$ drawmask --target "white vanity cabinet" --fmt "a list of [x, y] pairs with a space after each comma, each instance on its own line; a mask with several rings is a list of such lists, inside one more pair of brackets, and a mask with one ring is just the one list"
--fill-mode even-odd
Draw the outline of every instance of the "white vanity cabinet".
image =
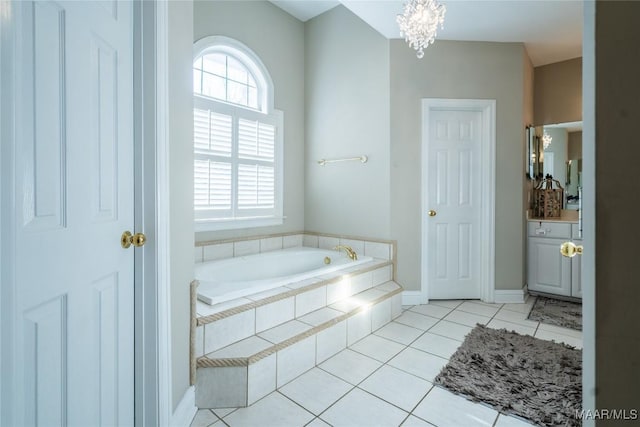
[[[572, 227], [578, 225], [566, 222], [538, 221], [530, 220], [528, 224], [528, 290], [566, 296], [581, 297], [580, 270], [580, 262], [579, 257], [569, 258], [563, 257], [560, 253], [560, 245], [569, 240], [573, 240]], [[577, 237], [577, 227], [575, 231]]]

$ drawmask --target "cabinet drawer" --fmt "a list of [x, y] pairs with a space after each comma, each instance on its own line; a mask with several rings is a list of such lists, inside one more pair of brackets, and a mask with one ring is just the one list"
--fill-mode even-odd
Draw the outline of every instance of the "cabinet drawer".
[[564, 238], [568, 239], [571, 238], [571, 223], [563, 223], [539, 221], [530, 221], [528, 224], [528, 235], [534, 237]]
[[572, 240], [582, 240], [582, 238], [580, 235], [579, 224], [571, 224], [571, 236]]

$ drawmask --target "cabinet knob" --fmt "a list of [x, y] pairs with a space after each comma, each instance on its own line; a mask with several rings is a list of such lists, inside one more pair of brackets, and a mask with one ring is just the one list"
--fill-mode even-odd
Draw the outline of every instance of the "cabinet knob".
[[562, 256], [571, 258], [577, 255], [582, 255], [583, 251], [583, 246], [581, 245], [576, 245], [572, 242], [565, 242], [561, 245], [560, 250], [560, 254], [561, 252]]

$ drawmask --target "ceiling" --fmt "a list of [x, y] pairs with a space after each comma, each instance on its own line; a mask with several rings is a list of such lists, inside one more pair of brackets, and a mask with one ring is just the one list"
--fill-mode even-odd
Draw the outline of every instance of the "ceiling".
[[[450, 40], [507, 42], [523, 42], [534, 66], [538, 66], [582, 56], [582, 28], [583, 16], [582, 1], [570, 0], [440, 0], [447, 8], [445, 17], [444, 28], [438, 31], [437, 39]], [[395, 18], [402, 10], [403, 0], [345, 0], [337, 1], [315, 0], [272, 0], [273, 3], [302, 21], [306, 21], [340, 4], [344, 6], [388, 39], [400, 38]]]

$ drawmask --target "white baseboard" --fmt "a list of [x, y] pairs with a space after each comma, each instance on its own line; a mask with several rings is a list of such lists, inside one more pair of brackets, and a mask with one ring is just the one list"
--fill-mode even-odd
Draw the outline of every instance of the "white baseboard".
[[[517, 290], [494, 290], [494, 303], [524, 303], [527, 295], [527, 289], [526, 285], [523, 289]], [[421, 291], [404, 291], [402, 294], [402, 305], [415, 305], [426, 304], [429, 300], [423, 296]]]
[[428, 301], [423, 296], [421, 291], [406, 291], [406, 290], [402, 292], [402, 305], [417, 305], [424, 304]]
[[192, 421], [196, 414], [197, 408], [195, 405], [195, 387], [191, 386], [186, 391], [182, 399], [178, 405], [172, 416], [170, 426], [175, 427], [186, 427], [190, 426]]
[[526, 298], [527, 293], [525, 288], [518, 290], [494, 290], [494, 303], [524, 303]]

